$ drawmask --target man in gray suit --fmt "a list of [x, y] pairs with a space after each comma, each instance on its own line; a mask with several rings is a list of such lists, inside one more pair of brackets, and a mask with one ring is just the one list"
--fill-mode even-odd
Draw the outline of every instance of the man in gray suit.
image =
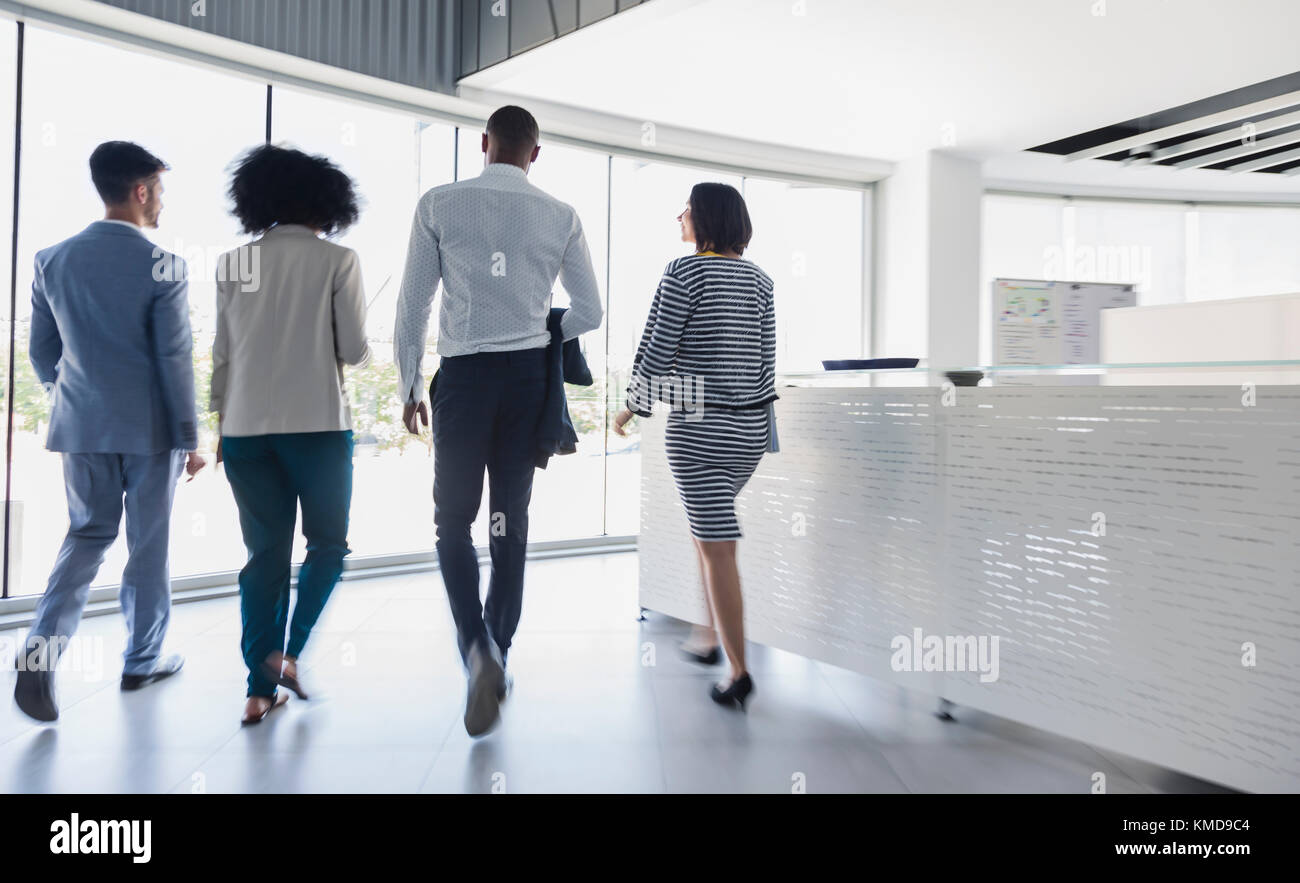
[[80, 621], [91, 583], [116, 535], [125, 509], [129, 557], [121, 578], [120, 601], [129, 631], [121, 687], [129, 691], [177, 673], [184, 661], [179, 655], [160, 656], [170, 612], [168, 557], [169, 525], [175, 487], [183, 467], [192, 478], [205, 464], [196, 452], [197, 434], [186, 267], [180, 259], [155, 247], [140, 229], [157, 227], [163, 189], [159, 176], [170, 167], [137, 144], [115, 141], [99, 145], [90, 157], [91, 178], [106, 207], [105, 219], [36, 255], [29, 351], [36, 374], [53, 398], [47, 448], [62, 453], [70, 525], [18, 662], [15, 701], [27, 715], [44, 722], [59, 717], [53, 687], [55, 665]]

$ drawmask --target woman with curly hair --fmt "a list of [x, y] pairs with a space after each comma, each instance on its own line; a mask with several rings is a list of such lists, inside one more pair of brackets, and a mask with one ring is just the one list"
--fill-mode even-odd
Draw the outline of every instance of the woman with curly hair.
[[[352, 485], [352, 424], [342, 366], [366, 364], [370, 357], [365, 331], [365, 301], [357, 253], [321, 237], [341, 232], [357, 220], [359, 209], [353, 181], [327, 158], [268, 144], [251, 149], [236, 160], [229, 192], [243, 231], [259, 238], [222, 256], [218, 262], [216, 319], [210, 409], [218, 413], [221, 437], [216, 462], [225, 462], [249, 557], [239, 576], [243, 630], [242, 651], [249, 673], [243, 724], [257, 723], [289, 698], [278, 686], [306, 699], [295, 664], [343, 569]], [[296, 602], [289, 618], [291, 558], [298, 507], [308, 551], [299, 571]]]

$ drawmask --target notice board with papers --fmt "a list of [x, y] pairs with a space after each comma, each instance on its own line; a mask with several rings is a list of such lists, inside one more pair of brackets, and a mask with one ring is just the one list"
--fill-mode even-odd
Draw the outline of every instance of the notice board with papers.
[[1000, 365], [1047, 365], [1098, 364], [1101, 358], [1101, 312], [1105, 309], [1136, 306], [1136, 286], [1132, 284], [1006, 279], [993, 280], [994, 363]]

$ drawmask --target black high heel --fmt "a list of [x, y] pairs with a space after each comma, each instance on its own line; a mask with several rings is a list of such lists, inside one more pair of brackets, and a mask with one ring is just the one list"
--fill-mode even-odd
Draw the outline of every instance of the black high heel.
[[701, 665], [710, 666], [717, 665], [721, 657], [719, 647], [715, 646], [706, 653], [699, 653], [690, 649], [684, 645], [680, 645], [679, 649], [684, 658]]
[[744, 711], [745, 702], [754, 689], [753, 681], [748, 673], [733, 681], [726, 689], [721, 689], [718, 684], [714, 684], [711, 689], [711, 698], [718, 704], [729, 706], [737, 706]]

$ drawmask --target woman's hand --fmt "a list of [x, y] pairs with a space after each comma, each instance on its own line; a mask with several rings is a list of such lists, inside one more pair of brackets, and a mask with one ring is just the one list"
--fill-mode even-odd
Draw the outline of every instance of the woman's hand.
[[625, 426], [634, 415], [628, 408], [623, 408], [616, 416], [614, 420], [613, 429], [616, 434], [621, 437], [627, 437], [627, 433], [625, 430]]
[[185, 467], [185, 472], [188, 474], [187, 483], [193, 480], [196, 475], [203, 469], [206, 464], [206, 460], [196, 451], [188, 451]]

